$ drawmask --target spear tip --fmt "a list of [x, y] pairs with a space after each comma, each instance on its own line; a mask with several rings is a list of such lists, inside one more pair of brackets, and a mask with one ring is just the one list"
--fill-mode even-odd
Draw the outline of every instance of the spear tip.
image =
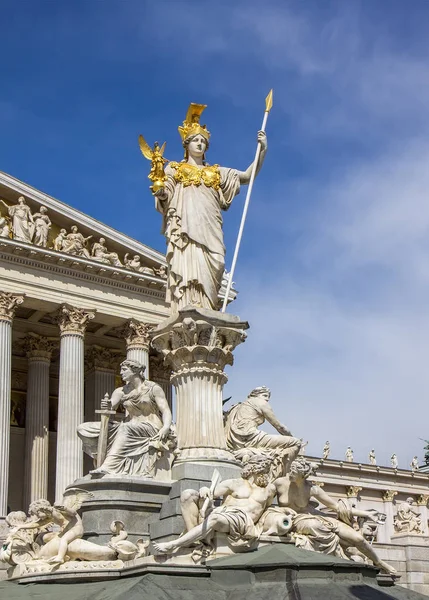
[[273, 105], [273, 89], [271, 89], [265, 100], [266, 105], [265, 112], [267, 112], [269, 113]]

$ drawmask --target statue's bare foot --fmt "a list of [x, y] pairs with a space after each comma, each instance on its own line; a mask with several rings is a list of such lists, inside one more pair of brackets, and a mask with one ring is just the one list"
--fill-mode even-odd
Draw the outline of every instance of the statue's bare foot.
[[102, 467], [99, 467], [99, 468], [89, 471], [90, 476], [96, 478], [100, 478], [107, 474], [107, 470], [106, 472]]
[[381, 560], [380, 559], [376, 565], [377, 566], [383, 571], [391, 575], [396, 575], [397, 573], [396, 569], [395, 569], [390, 565], [384, 561]]
[[174, 544], [170, 542], [160, 543], [153, 542], [152, 544], [154, 548], [158, 554], [166, 554], [171, 553], [174, 548]]
[[46, 561], [50, 564], [57, 564], [59, 565], [64, 563], [64, 560], [57, 556], [53, 557], [52, 557]]

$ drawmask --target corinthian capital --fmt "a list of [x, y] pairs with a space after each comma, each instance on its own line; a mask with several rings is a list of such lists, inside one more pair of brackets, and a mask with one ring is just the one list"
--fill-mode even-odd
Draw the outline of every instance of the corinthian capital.
[[350, 498], [357, 497], [360, 491], [362, 491], [362, 487], [356, 486], [349, 486], [347, 487], [346, 488], [346, 496]]
[[12, 322], [17, 306], [23, 303], [25, 296], [8, 292], [4, 292], [0, 291], [0, 320], [5, 321]]
[[23, 342], [22, 346], [26, 354], [29, 359], [43, 359], [50, 361], [53, 351], [57, 346], [57, 341], [53, 339], [42, 336], [35, 333], [29, 333]]
[[84, 335], [88, 322], [95, 317], [95, 311], [92, 311], [74, 307], [66, 304], [63, 304], [58, 311], [56, 317], [56, 321], [59, 326], [61, 335], [68, 335], [72, 334], [79, 335]]
[[397, 491], [391, 490], [386, 490], [382, 492], [382, 499], [387, 502], [393, 502], [394, 498], [398, 493]]
[[134, 348], [143, 348], [147, 350], [149, 349], [150, 339], [150, 334], [155, 327], [153, 324], [140, 322], [131, 318], [120, 329], [120, 333], [126, 341], [127, 349]]
[[89, 371], [95, 369], [101, 369], [110, 371], [115, 370], [120, 359], [117, 351], [96, 345], [93, 345], [86, 350], [85, 357], [85, 369]]

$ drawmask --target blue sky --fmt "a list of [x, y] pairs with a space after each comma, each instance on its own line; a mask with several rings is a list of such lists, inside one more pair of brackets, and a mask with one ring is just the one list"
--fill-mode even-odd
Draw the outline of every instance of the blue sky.
[[[203, 119], [212, 133], [209, 161], [243, 169], [251, 162], [268, 89], [274, 88], [274, 107], [268, 121], [269, 153], [254, 189], [235, 279], [241, 295], [231, 310], [250, 322], [249, 340], [238, 350], [226, 392], [238, 402], [254, 385], [270, 385], [274, 409], [295, 434], [309, 440], [309, 453], [318, 454], [327, 438], [331, 441], [334, 457], [341, 458], [350, 444], [358, 461], [365, 461], [372, 446], [384, 465], [394, 451], [405, 468], [415, 453], [422, 457], [420, 437], [428, 436], [429, 352], [429, 1], [367, 0], [192, 1], [94, 0], [0, 0], [2, 33], [0, 115], [0, 169], [44, 191], [159, 250], [164, 250], [159, 214], [155, 212], [147, 178], [148, 166], [138, 150], [137, 137], [142, 132], [149, 141], [167, 141], [166, 157], [178, 159], [183, 155], [177, 130], [191, 101], [209, 104]], [[225, 238], [230, 262], [244, 199], [244, 190], [225, 217]]]

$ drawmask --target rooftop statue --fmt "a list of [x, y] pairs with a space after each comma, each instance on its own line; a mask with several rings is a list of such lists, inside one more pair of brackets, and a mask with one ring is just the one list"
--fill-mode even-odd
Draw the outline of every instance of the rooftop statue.
[[17, 204], [10, 206], [0, 199], [0, 202], [8, 209], [8, 213], [12, 220], [12, 225], [13, 239], [31, 244], [34, 232], [34, 222], [32, 213], [26, 202], [24, 196], [19, 196]]
[[[169, 162], [162, 174], [165, 161], [163, 157], [164, 146], [151, 149], [141, 136], [140, 145], [144, 156], [152, 161], [152, 168], [149, 178], [155, 183], [152, 187], [156, 208], [163, 216], [162, 230], [167, 240], [167, 261], [168, 265], [167, 288], [167, 297], [173, 312], [188, 305], [219, 310], [218, 296], [225, 267], [225, 249], [223, 237], [221, 211], [229, 208], [233, 199], [240, 191], [240, 186], [250, 184], [253, 163], [244, 171], [209, 164], [206, 160], [206, 153], [209, 148], [210, 133], [205, 125], [200, 125], [200, 117], [207, 105], [191, 103], [185, 120], [179, 130], [184, 150], [184, 159], [179, 162]], [[266, 133], [260, 130], [258, 140], [261, 148], [256, 167], [258, 173], [263, 163], [267, 148]]]

